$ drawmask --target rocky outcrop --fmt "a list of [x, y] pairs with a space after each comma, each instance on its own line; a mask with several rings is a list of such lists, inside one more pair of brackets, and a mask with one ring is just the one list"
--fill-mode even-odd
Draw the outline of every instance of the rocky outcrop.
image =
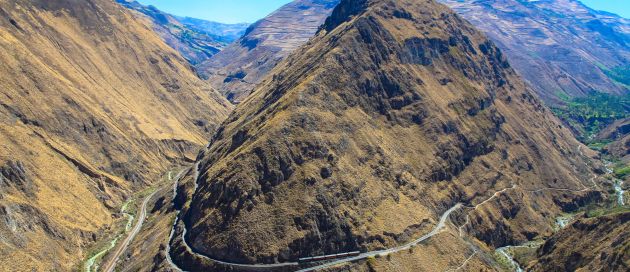
[[87, 249], [112, 223], [122, 201], [134, 191], [156, 182], [170, 167], [194, 160], [196, 151], [214, 131], [231, 109], [229, 102], [199, 79], [188, 63], [151, 31], [148, 21], [139, 20], [127, 10], [109, 0], [91, 0], [33, 1], [12, 0], [0, 2], [0, 142], [0, 255], [11, 262], [0, 262], [0, 271], [67, 271], [75, 269], [86, 253]]
[[231, 101], [237, 103], [242, 101], [249, 95], [256, 85], [262, 81], [280, 61], [309, 40], [316, 32], [328, 16], [339, 0], [296, 0], [282, 7], [268, 16], [253, 24], [248, 28], [243, 37], [231, 44], [212, 58], [198, 65], [197, 69], [201, 76], [208, 79], [212, 86], [223, 93]]
[[[224, 123], [198, 158], [200, 169], [197, 188], [183, 207], [181, 218], [187, 230], [186, 240], [195, 252], [220, 260], [241, 263], [267, 263], [294, 261], [298, 258], [357, 250], [364, 251], [391, 248], [427, 233], [444, 212], [459, 202], [471, 207], [484, 202], [478, 209], [464, 208], [473, 215], [462, 233], [474, 238], [486, 248], [552, 234], [549, 220], [569, 203], [578, 203], [588, 196], [590, 169], [577, 151], [578, 143], [533, 93], [510, 66], [501, 50], [465, 21], [444, 6], [431, 1], [393, 0], [343, 0], [314, 38], [280, 64], [235, 111]], [[495, 239], [485, 239], [484, 230], [493, 230], [500, 225], [501, 231], [494, 231]], [[412, 268], [417, 259], [397, 262], [402, 267]]]
[[528, 83], [532, 85], [542, 99], [551, 104], [557, 104], [562, 102], [559, 97], [570, 97], [581, 96], [595, 91], [613, 94], [626, 94], [630, 91], [627, 85], [622, 84], [611, 74], [611, 70], [625, 69], [630, 61], [630, 20], [612, 14], [593, 10], [575, 0], [550, 0], [534, 1], [512, 0], [440, 0], [488, 35], [507, 56], [510, 62]]
[[31, 178], [28, 175], [23, 163], [19, 161], [9, 161], [4, 165], [0, 167], [0, 192], [4, 192], [2, 195], [8, 194], [8, 188], [18, 190], [29, 196], [33, 197], [36, 189]]

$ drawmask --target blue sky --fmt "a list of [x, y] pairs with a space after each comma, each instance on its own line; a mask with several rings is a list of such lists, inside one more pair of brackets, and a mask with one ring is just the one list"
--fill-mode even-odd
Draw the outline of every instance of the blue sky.
[[610, 12], [615, 13], [626, 18], [630, 18], [630, 0], [580, 0], [585, 4], [590, 7], [597, 10], [601, 10]]
[[242, 22], [252, 23], [262, 18], [287, 3], [291, 2], [291, 0], [136, 0], [145, 5], [154, 5], [159, 9], [175, 15], [184, 16], [225, 23], [244, 23]]
[[[177, 15], [197, 18], [226, 23], [238, 23], [243, 22], [252, 23], [264, 17], [268, 14], [292, 0], [138, 0], [144, 4], [151, 4], [164, 11]], [[584, 3], [594, 9], [607, 11], [615, 13], [630, 19], [630, 0], [580, 0]]]

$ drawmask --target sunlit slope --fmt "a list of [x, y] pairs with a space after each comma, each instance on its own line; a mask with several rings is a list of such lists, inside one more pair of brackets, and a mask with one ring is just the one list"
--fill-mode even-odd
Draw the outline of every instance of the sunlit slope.
[[30, 271], [71, 270], [84, 256], [84, 248], [105, 228], [112, 222], [112, 214], [131, 191], [152, 183], [170, 165], [193, 159], [198, 146], [204, 143], [230, 110], [228, 103], [196, 77], [188, 65], [156, 36], [148, 26], [135, 20], [133, 16], [113, 2], [104, 0], [76, 0], [42, 1], [3, 1], [0, 5], [0, 209], [1, 257], [0, 270], [15, 271]]
[[[186, 240], [195, 252], [218, 260], [241, 263], [267, 263], [295, 261], [300, 257], [339, 253], [358, 250], [363, 252], [391, 248], [412, 241], [433, 229], [444, 212], [463, 202], [463, 207], [447, 224], [448, 233], [436, 238], [450, 240], [448, 244], [432, 244], [436, 249], [401, 253], [392, 257], [403, 271], [413, 271], [420, 266], [431, 271], [447, 270], [453, 259], [467, 259], [468, 240], [489, 253], [493, 248], [521, 242], [552, 233], [553, 215], [593, 196], [589, 191], [590, 168], [583, 160], [578, 143], [517, 75], [499, 49], [482, 34], [446, 7], [433, 1], [391, 0], [345, 0], [338, 5], [317, 36], [277, 66], [272, 72], [221, 126], [200, 159], [199, 187], [191, 196], [182, 216], [188, 230]], [[475, 261], [479, 267], [490, 266], [483, 258]], [[453, 230], [452, 219], [461, 229], [462, 236]], [[385, 267], [395, 264], [383, 260]]]

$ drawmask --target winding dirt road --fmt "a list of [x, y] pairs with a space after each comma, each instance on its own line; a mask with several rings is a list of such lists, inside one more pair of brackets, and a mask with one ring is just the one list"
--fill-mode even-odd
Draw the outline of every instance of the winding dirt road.
[[103, 271], [108, 272], [113, 272], [116, 266], [117, 261], [133, 240], [138, 233], [139, 233], [146, 218], [147, 212], [146, 210], [148, 203], [151, 199], [159, 190], [157, 190], [145, 198], [141, 206], [140, 211], [136, 224], [132, 230], [122, 243], [118, 246], [116, 250], [113, 254], [103, 266]]
[[[165, 254], [167, 263], [173, 271], [180, 272], [184, 271], [175, 264], [172, 259], [170, 255], [171, 248], [170, 244], [175, 234], [175, 229], [179, 219], [180, 210], [176, 211], [176, 219], [171, 230], [168, 241], [166, 244]], [[188, 167], [177, 174], [174, 180], [172, 189], [173, 197], [173, 202], [175, 201], [177, 194], [177, 187], [180, 180], [186, 172], [190, 170]]]

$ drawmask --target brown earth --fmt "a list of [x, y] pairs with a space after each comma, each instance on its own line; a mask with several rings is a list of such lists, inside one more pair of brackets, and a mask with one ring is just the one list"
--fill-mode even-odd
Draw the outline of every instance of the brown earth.
[[630, 162], [630, 118], [624, 118], [626, 119], [619, 120], [610, 125], [601, 131], [596, 137], [597, 140], [610, 142], [603, 148], [602, 153], [612, 156], [614, 158], [619, 159], [626, 163]]
[[250, 26], [242, 38], [233, 43], [210, 59], [198, 65], [197, 69], [202, 76], [208, 79], [211, 84], [231, 101], [237, 103], [243, 101], [251, 92], [258, 83], [283, 59], [310, 39], [328, 16], [339, 0], [296, 0], [282, 7], [268, 16]]
[[486, 33], [504, 52], [515, 69], [528, 83], [532, 85], [542, 99], [551, 104], [561, 103], [557, 95], [582, 96], [594, 91], [616, 94], [629, 93], [628, 86], [623, 86], [607, 76], [602, 68], [609, 69], [627, 66], [630, 62], [630, 20], [608, 13], [593, 10], [575, 0], [549, 0], [533, 1], [511, 0], [440, 0], [468, 20], [476, 27]]
[[[517, 75], [499, 49], [482, 34], [446, 7], [433, 1], [391, 0], [344, 0], [336, 8], [317, 36], [278, 65], [272, 72], [224, 123], [200, 157], [201, 173], [198, 190], [194, 193], [190, 184], [186, 186], [189, 197], [182, 216], [188, 230], [187, 241], [196, 251], [216, 259], [244, 263], [270, 263], [312, 256], [357, 250], [366, 251], [393, 247], [426, 233], [443, 212], [460, 201], [469, 207], [453, 219], [458, 225], [449, 225], [449, 233], [459, 233], [455, 227], [462, 225], [463, 238], [456, 234], [460, 246], [474, 244], [486, 253], [497, 247], [516, 244], [553, 234], [553, 217], [561, 211], [570, 211], [600, 196], [589, 189], [596, 182], [577, 142]], [[405, 258], [394, 269], [412, 269], [416, 262], [436, 256], [452, 244], [438, 245], [442, 249]], [[488, 267], [486, 257], [472, 261], [476, 267]], [[434, 267], [447, 268], [456, 264], [441, 259]], [[459, 251], [457, 260], [466, 258], [465, 248]], [[193, 258], [185, 252], [177, 251], [182, 259]]]
[[155, 34], [149, 25], [136, 19], [127, 11], [110, 0], [92, 0], [32, 1], [11, 0], [0, 3], [0, 161], [0, 271], [67, 271], [75, 268], [87, 253], [86, 249], [118, 219], [113, 216], [124, 199], [132, 192], [153, 183], [173, 165], [189, 162], [195, 158], [196, 149], [203, 144], [231, 109], [229, 102], [196, 77], [187, 63]]

